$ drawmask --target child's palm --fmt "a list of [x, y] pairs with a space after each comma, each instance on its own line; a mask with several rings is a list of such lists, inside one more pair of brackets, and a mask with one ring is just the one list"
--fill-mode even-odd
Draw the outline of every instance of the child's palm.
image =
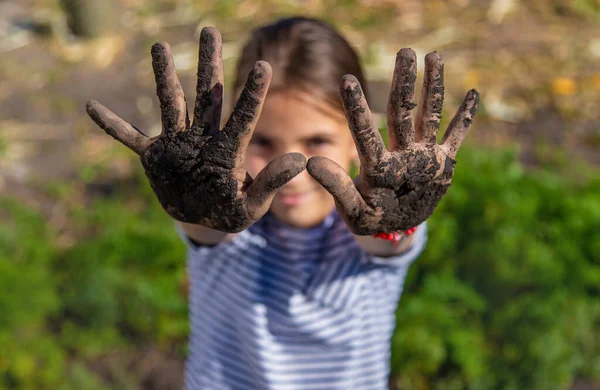
[[283, 155], [272, 161], [253, 180], [244, 169], [245, 151], [257, 120], [271, 79], [271, 68], [266, 62], [258, 61], [250, 75], [232, 114], [224, 128], [220, 130], [223, 89], [221, 54], [221, 37], [216, 29], [206, 28], [202, 30], [198, 71], [197, 95], [194, 112], [194, 123], [190, 125], [182, 89], [176, 75], [169, 46], [164, 43], [156, 43], [152, 49], [153, 65], [161, 108], [163, 129], [162, 134], [154, 138], [147, 137], [97, 102], [89, 102], [87, 108], [89, 114], [95, 122], [109, 134], [139, 154], [147, 176], [153, 189], [164, 209], [174, 218], [181, 221], [198, 224], [228, 232], [241, 231], [259, 218], [267, 211], [275, 191], [305, 168], [305, 157], [297, 153]]
[[334, 196], [338, 210], [352, 231], [357, 234], [366, 234], [404, 230], [418, 225], [429, 217], [449, 186], [454, 172], [455, 156], [470, 125], [479, 103], [478, 92], [470, 90], [445, 134], [441, 145], [437, 145], [437, 135], [441, 116], [444, 90], [443, 81], [443, 66], [441, 58], [437, 53], [430, 53], [426, 58], [425, 77], [420, 107], [415, 126], [412, 117], [416, 69], [415, 53], [409, 49], [403, 49], [398, 53], [388, 108], [388, 135], [390, 150], [386, 149], [380, 134], [373, 122], [372, 117], [358, 81], [352, 76], [345, 76], [342, 81], [341, 92], [347, 119], [356, 144], [361, 162], [360, 174], [353, 182], [342, 167], [325, 157], [314, 157], [310, 159], [307, 168], [310, 174]]

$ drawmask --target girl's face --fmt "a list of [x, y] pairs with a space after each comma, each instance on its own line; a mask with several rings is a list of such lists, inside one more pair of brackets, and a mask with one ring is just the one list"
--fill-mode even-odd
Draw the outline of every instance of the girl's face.
[[[297, 90], [271, 91], [267, 96], [256, 128], [247, 150], [246, 159], [246, 168], [253, 178], [274, 158], [285, 153], [300, 152], [308, 159], [313, 156], [323, 156], [329, 158], [348, 170], [352, 161], [357, 160], [357, 153], [344, 114], [327, 104], [316, 100], [307, 93]], [[295, 227], [306, 228], [318, 225], [335, 207], [334, 200], [328, 192], [305, 171], [303, 171], [279, 190], [271, 205], [270, 211], [281, 221]]]

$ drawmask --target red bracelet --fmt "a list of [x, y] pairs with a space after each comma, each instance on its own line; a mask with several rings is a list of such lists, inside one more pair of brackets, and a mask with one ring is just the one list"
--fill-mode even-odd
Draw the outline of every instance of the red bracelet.
[[413, 227], [409, 229], [408, 229], [403, 232], [403, 234], [401, 232], [381, 233], [377, 233], [373, 235], [373, 237], [378, 238], [379, 238], [393, 242], [395, 246], [399, 243], [403, 235], [408, 236], [412, 235], [417, 229], [417, 227]]

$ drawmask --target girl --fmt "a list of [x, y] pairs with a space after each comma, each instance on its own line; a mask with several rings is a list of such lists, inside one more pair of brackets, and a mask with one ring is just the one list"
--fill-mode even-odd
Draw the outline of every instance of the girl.
[[[237, 102], [228, 121], [220, 131], [223, 84], [220, 34], [212, 27], [201, 32], [197, 90], [192, 123], [188, 119], [185, 101], [167, 43], [156, 43], [151, 50], [163, 125], [162, 135], [150, 139], [95, 101], [88, 102], [87, 112], [102, 129], [140, 155], [146, 174], [162, 206], [177, 222], [189, 248], [191, 340], [186, 369], [186, 389], [386, 389], [389, 372], [390, 339], [395, 325], [394, 314], [408, 267], [423, 250], [426, 239], [425, 222], [450, 184], [457, 152], [478, 107], [478, 92], [470, 90], [439, 145], [436, 141], [443, 101], [443, 64], [437, 52], [426, 55], [425, 76], [420, 105], [413, 125], [416, 60], [413, 50], [403, 49], [398, 52], [388, 107], [389, 150], [386, 149], [366, 103], [363, 74], [354, 50], [331, 26], [313, 19], [290, 18], [256, 29], [242, 52], [234, 85]], [[353, 181], [346, 172], [355, 159], [360, 161], [360, 174]]]

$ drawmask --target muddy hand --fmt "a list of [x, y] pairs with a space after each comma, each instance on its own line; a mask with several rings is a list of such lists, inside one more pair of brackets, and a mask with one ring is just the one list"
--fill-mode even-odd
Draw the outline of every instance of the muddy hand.
[[267, 62], [258, 61], [249, 76], [232, 114], [223, 129], [219, 130], [223, 95], [222, 49], [220, 33], [214, 28], [204, 28], [201, 32], [197, 87], [193, 124], [189, 123], [184, 95], [176, 74], [169, 45], [161, 42], [154, 44], [151, 52], [162, 116], [162, 134], [151, 139], [96, 101], [87, 103], [88, 114], [100, 127], [139, 155], [150, 183], [164, 209], [174, 218], [180, 221], [198, 224], [226, 232], [238, 232], [249, 226], [266, 212], [276, 191], [283, 185], [305, 169], [306, 159], [300, 154], [294, 153], [281, 156], [270, 162], [253, 180], [244, 169], [245, 152], [261, 110], [271, 79], [271, 67]]
[[358, 81], [354, 76], [347, 75], [342, 79], [340, 88], [347, 119], [357, 148], [361, 164], [360, 172], [354, 182], [342, 167], [325, 157], [313, 157], [308, 161], [307, 171], [333, 195], [338, 210], [352, 232], [361, 235], [402, 230], [416, 226], [426, 220], [432, 213], [449, 186], [454, 172], [456, 154], [471, 124], [479, 103], [479, 94], [474, 90], [470, 91], [446, 131], [441, 144], [437, 145], [437, 136], [441, 117], [444, 92], [442, 57], [435, 52], [427, 55], [425, 61], [425, 75], [420, 104], [414, 124], [413, 117], [416, 71], [416, 56], [412, 49], [401, 49], [397, 55], [391, 91], [388, 104], [388, 151], [375, 124]]

